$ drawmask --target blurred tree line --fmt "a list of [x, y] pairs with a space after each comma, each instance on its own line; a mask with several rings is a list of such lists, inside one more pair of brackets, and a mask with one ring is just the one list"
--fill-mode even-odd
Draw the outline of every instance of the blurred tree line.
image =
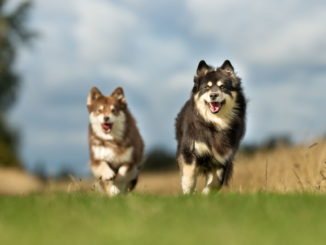
[[160, 171], [173, 170], [177, 169], [177, 162], [176, 164], [175, 154], [172, 153], [166, 150], [160, 148], [156, 148], [149, 152], [145, 157], [144, 165], [143, 170], [146, 171], [150, 172], [155, 171]]
[[15, 70], [15, 63], [18, 51], [18, 47], [23, 44], [29, 44], [35, 35], [36, 34], [27, 27], [27, 21], [32, 4], [31, 1], [25, 1], [21, 2], [15, 6], [10, 5], [8, 0], [0, 0], [0, 166], [20, 166], [21, 163], [17, 153], [18, 143], [18, 135], [17, 130], [12, 128], [7, 119], [8, 113], [16, 101], [20, 85], [21, 79]]
[[288, 147], [293, 145], [293, 143], [290, 136], [288, 135], [278, 135], [271, 137], [260, 143], [255, 143], [251, 144], [247, 143], [242, 145], [240, 148], [240, 152], [245, 155], [251, 155], [257, 152], [258, 151], [268, 152], [273, 150], [280, 146], [286, 146]]

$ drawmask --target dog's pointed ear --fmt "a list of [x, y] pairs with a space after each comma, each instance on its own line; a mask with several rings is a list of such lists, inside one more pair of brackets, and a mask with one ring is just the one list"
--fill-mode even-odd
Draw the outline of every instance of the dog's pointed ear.
[[221, 67], [219, 68], [223, 71], [229, 76], [232, 78], [232, 86], [235, 87], [235, 88], [240, 86], [241, 79], [237, 77], [233, 67], [230, 61], [229, 60], [225, 60]]
[[198, 78], [199, 76], [203, 76], [207, 74], [207, 72], [211, 70], [212, 69], [209, 65], [208, 66], [204, 60], [201, 60], [198, 65], [197, 70], [196, 76], [197, 74]]
[[118, 101], [125, 105], [126, 105], [126, 101], [123, 89], [122, 87], [118, 87], [112, 92], [111, 96], [116, 97], [114, 98], [118, 99]]
[[233, 67], [230, 61], [229, 60], [225, 60], [221, 67], [219, 68], [224, 71], [229, 75], [234, 76], [235, 76], [234, 68]]
[[103, 96], [101, 92], [97, 87], [93, 87], [90, 91], [87, 98], [87, 106], [89, 110], [94, 101], [101, 97], [102, 96]]

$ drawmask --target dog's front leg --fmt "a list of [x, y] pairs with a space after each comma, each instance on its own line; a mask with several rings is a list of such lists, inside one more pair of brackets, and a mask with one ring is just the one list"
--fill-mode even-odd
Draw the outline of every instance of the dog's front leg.
[[110, 196], [115, 196], [119, 194], [127, 192], [127, 190], [129, 186], [129, 182], [137, 178], [139, 170], [137, 166], [129, 165], [121, 165], [118, 170], [116, 176], [111, 182], [110, 180], [110, 184], [107, 189], [106, 188], [107, 192]]
[[183, 157], [180, 157], [179, 160], [179, 164], [181, 172], [181, 183], [183, 194], [189, 194], [193, 193], [196, 186], [196, 185], [198, 170], [195, 162], [187, 163], [183, 160]]
[[114, 170], [110, 168], [110, 166], [104, 161], [97, 161], [91, 163], [91, 168], [93, 173], [96, 178], [105, 181], [109, 181], [115, 178], [116, 174]]

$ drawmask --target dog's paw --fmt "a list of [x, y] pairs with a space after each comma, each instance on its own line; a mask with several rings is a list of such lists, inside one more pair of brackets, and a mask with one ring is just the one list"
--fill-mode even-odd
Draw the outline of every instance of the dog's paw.
[[120, 194], [121, 192], [121, 191], [117, 186], [112, 184], [109, 188], [108, 194], [110, 195], [108, 196], [116, 196]]
[[211, 190], [209, 187], [205, 187], [202, 191], [202, 194], [206, 195], [210, 194]]

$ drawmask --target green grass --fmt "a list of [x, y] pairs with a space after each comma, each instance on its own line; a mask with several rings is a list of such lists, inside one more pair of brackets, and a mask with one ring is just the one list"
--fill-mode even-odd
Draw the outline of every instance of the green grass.
[[225, 193], [207, 196], [200, 195], [172, 197], [137, 195], [132, 195], [115, 198], [110, 198], [92, 194], [71, 194], [54, 193], [27, 196], [23, 197], [0, 197], [0, 244], [84, 244], [185, 244], [315, 244], [326, 244], [326, 196], [310, 194], [293, 194], [289, 195], [267, 194], [247, 194]]

